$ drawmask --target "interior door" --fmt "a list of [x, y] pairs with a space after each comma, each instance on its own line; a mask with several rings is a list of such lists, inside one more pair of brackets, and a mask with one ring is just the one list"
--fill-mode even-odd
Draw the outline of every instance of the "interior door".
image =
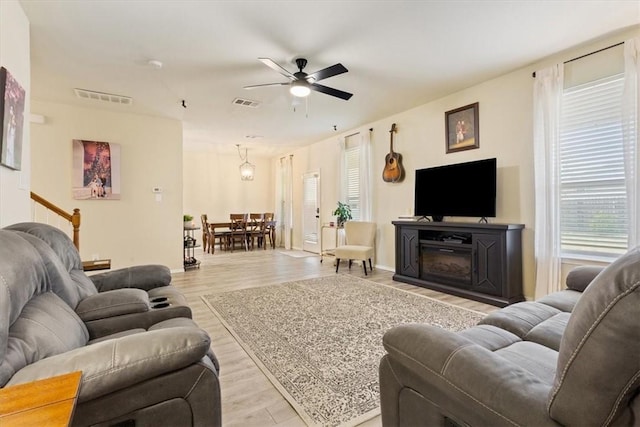
[[320, 253], [320, 219], [319, 215], [320, 209], [320, 190], [319, 186], [320, 176], [319, 172], [309, 172], [303, 175], [303, 218], [302, 222], [303, 236], [303, 250], [315, 253]]

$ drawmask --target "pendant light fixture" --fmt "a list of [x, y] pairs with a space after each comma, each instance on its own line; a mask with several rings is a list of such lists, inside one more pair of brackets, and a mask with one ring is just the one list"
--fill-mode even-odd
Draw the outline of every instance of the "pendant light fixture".
[[239, 167], [241, 180], [246, 181], [251, 181], [254, 179], [255, 165], [249, 163], [248, 158], [247, 148], [245, 148], [245, 154], [243, 157], [240, 150], [240, 145], [236, 143], [236, 145], [240, 159], [244, 162]]

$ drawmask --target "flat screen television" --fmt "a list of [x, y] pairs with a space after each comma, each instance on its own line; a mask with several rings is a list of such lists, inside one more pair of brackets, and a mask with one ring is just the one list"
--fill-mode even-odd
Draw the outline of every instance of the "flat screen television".
[[414, 216], [431, 217], [435, 221], [442, 221], [444, 216], [468, 217], [496, 217], [496, 175], [497, 165], [496, 158], [415, 170], [415, 181]]

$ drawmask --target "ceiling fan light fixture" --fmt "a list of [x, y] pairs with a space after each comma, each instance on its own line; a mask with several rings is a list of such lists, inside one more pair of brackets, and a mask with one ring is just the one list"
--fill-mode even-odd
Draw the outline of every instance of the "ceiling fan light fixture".
[[305, 97], [309, 95], [311, 91], [308, 82], [301, 80], [296, 80], [291, 83], [290, 90], [291, 94], [297, 97]]
[[258, 59], [267, 66], [290, 80], [290, 82], [260, 84], [256, 85], [245, 86], [244, 89], [250, 89], [273, 86], [289, 86], [291, 94], [296, 97], [306, 97], [310, 94], [311, 90], [345, 100], [349, 100], [353, 94], [333, 88], [318, 84], [316, 82], [348, 72], [348, 69], [340, 63], [335, 64], [310, 74], [305, 73], [303, 70], [307, 64], [307, 60], [303, 58], [299, 58], [295, 60], [297, 66], [300, 71], [292, 73], [281, 66], [271, 59], [263, 57]]

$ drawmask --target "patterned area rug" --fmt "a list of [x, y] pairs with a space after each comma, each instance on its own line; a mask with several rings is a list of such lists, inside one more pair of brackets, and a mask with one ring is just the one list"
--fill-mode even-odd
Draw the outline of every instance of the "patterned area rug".
[[455, 332], [476, 324], [485, 314], [460, 308], [407, 292], [348, 275], [338, 274], [324, 277], [203, 296], [204, 300], [306, 422], [310, 425], [333, 426], [355, 425], [375, 416], [379, 411], [378, 365], [385, 352], [381, 342], [385, 331], [398, 324], [419, 322], [432, 324]]

